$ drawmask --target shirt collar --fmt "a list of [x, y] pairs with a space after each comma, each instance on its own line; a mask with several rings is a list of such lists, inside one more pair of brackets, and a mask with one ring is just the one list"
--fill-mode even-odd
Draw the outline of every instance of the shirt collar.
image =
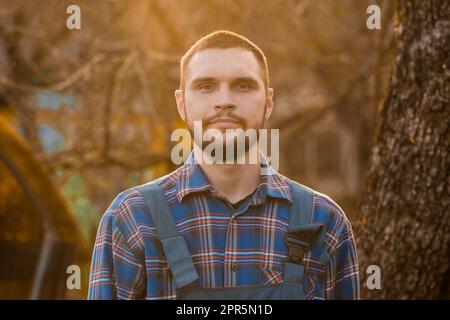
[[[292, 199], [291, 188], [287, 181], [288, 179], [275, 171], [275, 170], [269, 163], [265, 155], [260, 151], [260, 161], [262, 168], [266, 169], [261, 171], [260, 182], [255, 192], [252, 197], [251, 204], [256, 205], [264, 203], [267, 195], [273, 198], [285, 199], [292, 203]], [[179, 203], [188, 195], [192, 193], [210, 191], [213, 193], [216, 192], [214, 187], [208, 179], [200, 166], [194, 156], [194, 152], [191, 152], [185, 163], [180, 169], [177, 181], [177, 196]]]

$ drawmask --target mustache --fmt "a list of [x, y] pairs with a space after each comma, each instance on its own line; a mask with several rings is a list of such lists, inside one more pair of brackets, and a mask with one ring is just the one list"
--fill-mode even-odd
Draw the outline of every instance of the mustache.
[[204, 118], [203, 122], [203, 126], [206, 127], [216, 120], [222, 118], [229, 118], [237, 122], [243, 126], [245, 128], [247, 123], [245, 119], [232, 113], [220, 113], [222, 114], [217, 114], [210, 117], [208, 117]]

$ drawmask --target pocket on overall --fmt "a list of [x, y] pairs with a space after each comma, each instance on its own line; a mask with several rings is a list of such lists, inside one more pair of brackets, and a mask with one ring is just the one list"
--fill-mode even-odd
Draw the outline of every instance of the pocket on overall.
[[261, 273], [260, 282], [261, 285], [271, 285], [281, 283], [283, 282], [283, 268], [281, 267], [265, 267], [261, 266], [260, 269]]

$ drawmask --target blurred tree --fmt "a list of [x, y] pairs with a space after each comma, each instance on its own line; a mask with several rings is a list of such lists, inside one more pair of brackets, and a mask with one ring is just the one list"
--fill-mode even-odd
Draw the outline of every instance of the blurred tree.
[[[369, 158], [375, 107], [382, 98], [390, 64], [391, 32], [390, 21], [392, 6], [388, 0], [376, 0], [383, 9], [383, 30], [372, 32], [366, 28], [366, 7], [373, 0], [323, 1], [296, 0], [284, 1], [273, 0], [262, 2], [258, 0], [165, 1], [161, 0], [99, 1], [78, 0], [82, 17], [81, 30], [67, 30], [66, 25], [66, 8], [73, 3], [68, 0], [50, 0], [31, 2], [24, 0], [10, 1], [0, 0], [0, 96], [14, 111], [16, 124], [38, 159], [48, 167], [52, 177], [60, 187], [71, 183], [71, 177], [79, 175], [84, 186], [83, 199], [89, 199], [96, 213], [89, 228], [93, 230], [102, 213], [117, 193], [130, 186], [130, 173], [135, 175], [134, 184], [142, 183], [176, 168], [170, 158], [172, 130], [182, 125], [177, 114], [173, 93], [179, 82], [179, 58], [194, 42], [207, 33], [219, 29], [228, 29], [245, 35], [261, 46], [269, 61], [272, 85], [275, 89], [276, 110], [269, 126], [282, 129], [280, 159], [293, 159], [280, 164], [280, 171], [332, 196], [351, 216], [355, 210], [365, 166]], [[328, 134], [336, 136], [336, 142], [312, 137], [309, 133], [316, 128], [327, 128]], [[299, 137], [309, 142], [307, 150], [292, 147]], [[316, 162], [318, 168], [333, 166], [325, 177], [323, 169], [312, 175]], [[339, 148], [341, 156], [327, 152], [330, 143]], [[308, 159], [300, 169], [297, 160], [307, 153]], [[327, 123], [320, 121], [331, 114], [333, 118]], [[48, 148], [54, 141], [58, 142], [57, 148]], [[323, 159], [337, 159], [325, 163]], [[322, 137], [323, 131], [314, 136]]]
[[374, 147], [367, 186], [360, 210], [356, 235], [362, 271], [372, 264], [381, 266], [382, 290], [363, 290], [363, 298], [425, 299], [440, 298], [450, 298], [449, 250], [450, 246], [449, 191], [449, 163], [450, 137], [449, 80], [450, 76], [448, 47], [450, 49], [450, 3], [446, 1], [425, 1], [401, 0], [398, 4], [398, 49], [395, 69], [391, 78], [389, 91], [380, 114], [376, 143]]
[[[275, 111], [268, 126], [280, 129], [280, 172], [332, 196], [343, 208], [352, 221], [361, 190], [363, 173], [369, 159], [377, 106], [383, 99], [391, 64], [393, 2], [389, 0], [349, 0], [345, 1], [277, 0], [184, 0], [76, 1], [81, 9], [81, 30], [67, 30], [66, 25], [66, 8], [74, 2], [68, 0], [14, 1], [0, 0], [0, 99], [14, 111], [11, 121], [29, 144], [37, 161], [48, 169], [51, 178], [62, 190], [76, 216], [83, 225], [84, 234], [89, 243], [93, 243], [98, 220], [108, 205], [119, 192], [131, 186], [146, 182], [176, 168], [170, 158], [172, 130], [184, 125], [177, 114], [173, 93], [179, 82], [179, 58], [201, 36], [218, 29], [227, 29], [243, 34], [260, 46], [268, 57], [271, 85], [275, 88]], [[366, 29], [366, 7], [375, 2], [382, 8], [382, 29], [375, 31]]]
[[20, 137], [4, 115], [4, 108], [0, 107], [0, 262], [0, 299], [25, 299], [29, 298], [52, 299], [63, 299], [66, 294], [66, 270], [69, 265], [75, 264], [81, 266], [86, 274], [88, 269], [89, 254], [92, 250], [83, 239], [78, 222], [68, 208], [66, 203], [59, 190], [53, 183], [45, 167], [36, 160], [29, 146]]

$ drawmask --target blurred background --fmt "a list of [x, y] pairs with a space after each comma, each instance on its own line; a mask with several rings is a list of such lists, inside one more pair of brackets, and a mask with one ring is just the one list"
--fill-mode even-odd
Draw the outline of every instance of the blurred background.
[[[280, 129], [280, 173], [329, 195], [343, 208], [350, 220], [354, 221], [364, 188], [379, 108], [385, 96], [394, 60], [395, 3], [391, 1], [336, 0], [245, 0], [164, 0], [42, 1], [2, 1], [0, 5], [0, 294], [1, 299], [36, 298], [82, 299], [86, 297], [91, 254], [100, 217], [119, 191], [151, 180], [175, 169], [170, 159], [170, 134], [175, 128], [184, 127], [177, 114], [173, 93], [179, 82], [179, 60], [186, 50], [203, 35], [218, 29], [225, 29], [241, 33], [261, 47], [268, 59], [271, 85], [275, 90], [275, 108], [269, 126]], [[382, 9], [382, 30], [368, 30], [366, 7], [377, 3]], [[81, 290], [68, 290], [66, 269], [71, 263], [81, 266]], [[67, 6], [77, 4], [81, 9], [81, 30], [67, 30]]]

